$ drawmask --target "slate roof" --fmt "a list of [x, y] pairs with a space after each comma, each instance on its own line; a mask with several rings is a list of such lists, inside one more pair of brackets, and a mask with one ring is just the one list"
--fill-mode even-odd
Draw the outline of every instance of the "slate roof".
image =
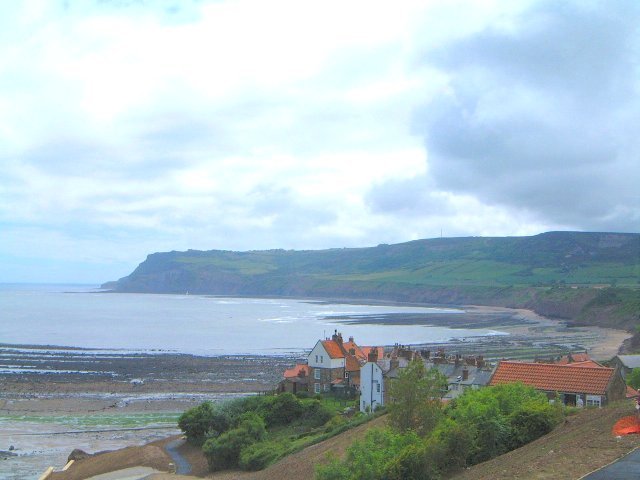
[[604, 395], [615, 370], [611, 368], [599, 367], [587, 367], [577, 368], [566, 365], [501, 361], [498, 365], [490, 381], [489, 385], [495, 385], [518, 382], [531, 386], [539, 390], [572, 393], [584, 393], [598, 395]]
[[633, 369], [634, 368], [640, 368], [640, 355], [618, 355], [618, 357], [622, 363], [625, 367]]

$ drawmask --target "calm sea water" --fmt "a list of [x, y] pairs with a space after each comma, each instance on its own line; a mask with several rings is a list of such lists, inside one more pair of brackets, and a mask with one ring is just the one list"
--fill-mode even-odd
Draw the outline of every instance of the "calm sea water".
[[339, 319], [350, 316], [362, 317], [396, 313], [429, 314], [447, 312], [464, 315], [462, 310], [419, 307], [333, 304], [284, 299], [234, 298], [188, 295], [160, 295], [104, 293], [93, 286], [51, 285], [18, 285], [0, 284], [0, 343], [44, 345], [143, 351], [157, 350], [205, 355], [232, 354], [274, 354], [295, 352], [311, 348], [318, 339], [331, 334], [336, 329], [363, 345], [409, 344], [444, 341], [454, 338], [496, 334], [500, 332], [478, 329], [470, 330], [414, 325], [342, 325]]

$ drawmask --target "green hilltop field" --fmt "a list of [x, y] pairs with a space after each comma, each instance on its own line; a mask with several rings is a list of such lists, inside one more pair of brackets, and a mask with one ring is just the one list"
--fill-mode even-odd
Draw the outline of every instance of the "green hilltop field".
[[564, 318], [580, 323], [629, 328], [640, 322], [640, 234], [616, 233], [550, 232], [530, 237], [472, 237], [428, 239], [366, 248], [350, 248], [309, 251], [277, 250], [239, 252], [217, 250], [156, 253], [150, 255], [128, 276], [103, 286], [121, 292], [176, 293], [346, 299], [443, 304], [475, 304], [535, 309], [540, 314]]

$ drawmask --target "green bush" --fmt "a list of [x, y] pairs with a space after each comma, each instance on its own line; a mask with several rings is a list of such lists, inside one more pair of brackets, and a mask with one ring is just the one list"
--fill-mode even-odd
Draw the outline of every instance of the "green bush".
[[346, 418], [340, 415], [335, 415], [327, 422], [325, 428], [325, 432], [331, 432], [331, 431], [339, 428], [347, 424], [348, 422]]
[[474, 439], [472, 434], [466, 427], [451, 419], [447, 418], [440, 423], [433, 433], [433, 438], [443, 446], [445, 453], [445, 461], [442, 466], [443, 471], [453, 470], [464, 467], [468, 464], [470, 455], [475, 449]]
[[208, 437], [215, 437], [228, 430], [230, 423], [230, 419], [228, 415], [210, 402], [205, 402], [200, 405], [186, 411], [179, 417], [178, 424], [181, 429], [185, 434], [191, 444], [202, 445]]
[[241, 415], [237, 428], [230, 430], [215, 438], [211, 438], [204, 443], [202, 450], [206, 457], [211, 471], [215, 471], [238, 466], [239, 461], [242, 450], [251, 445], [264, 439], [266, 435], [266, 430], [262, 418], [254, 412], [247, 412]]
[[304, 406], [300, 400], [290, 393], [284, 393], [270, 398], [270, 401], [262, 406], [261, 412], [268, 426], [283, 425], [288, 424], [297, 419], [304, 413]]
[[365, 435], [364, 439], [355, 441], [347, 450], [347, 455], [344, 462], [334, 461], [317, 468], [317, 480], [347, 479], [352, 480], [381, 480], [386, 479], [385, 474], [388, 462], [399, 455], [405, 448], [413, 444], [419, 443], [419, 438], [413, 431], [405, 434], [396, 433], [389, 429], [372, 429]]
[[247, 431], [242, 429], [233, 429], [215, 438], [210, 439], [205, 442], [202, 449], [207, 459], [210, 471], [216, 471], [237, 466], [240, 454], [243, 448], [244, 448], [256, 442]]
[[304, 405], [300, 421], [310, 427], [315, 428], [323, 425], [333, 418], [333, 413], [329, 408], [317, 400], [314, 400]]
[[285, 448], [280, 444], [269, 442], [259, 442], [244, 448], [241, 452], [239, 462], [240, 468], [244, 470], [255, 471], [264, 469], [270, 464], [282, 456], [285, 452]]
[[510, 418], [513, 435], [512, 448], [517, 448], [536, 439], [549, 432], [553, 429], [556, 423], [555, 416], [555, 412], [552, 406], [548, 405], [531, 405], [524, 408], [513, 413]]
[[383, 477], [386, 480], [439, 480], [441, 477], [441, 465], [445, 463], [445, 455], [444, 448], [436, 442], [431, 441], [427, 441], [416, 444], [410, 445], [402, 450], [399, 455], [394, 458], [387, 464]]

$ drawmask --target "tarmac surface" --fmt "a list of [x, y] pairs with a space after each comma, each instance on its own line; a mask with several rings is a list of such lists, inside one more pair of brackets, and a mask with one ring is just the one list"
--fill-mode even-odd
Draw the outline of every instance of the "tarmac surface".
[[621, 458], [615, 462], [581, 478], [581, 480], [636, 480], [640, 479], [640, 448], [636, 448], [635, 450]]

